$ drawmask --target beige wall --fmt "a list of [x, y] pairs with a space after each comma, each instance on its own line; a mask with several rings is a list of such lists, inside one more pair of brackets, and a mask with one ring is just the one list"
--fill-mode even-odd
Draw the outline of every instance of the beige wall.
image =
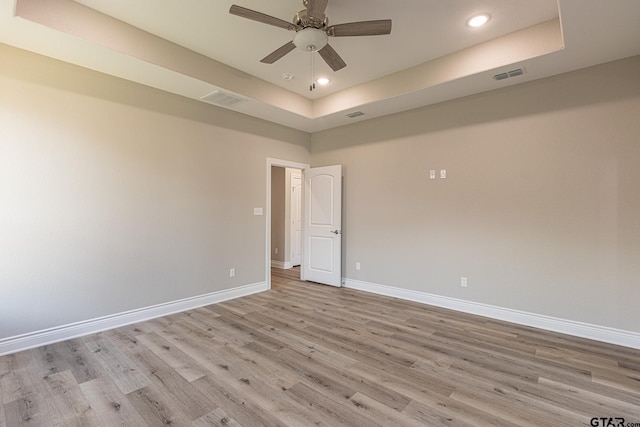
[[[271, 196], [271, 259], [276, 261], [285, 262], [285, 194], [286, 196], [285, 185], [285, 168], [279, 167], [272, 167]], [[277, 248], [278, 253], [275, 252]]]
[[[621, 329], [640, 332], [640, 110], [640, 57], [633, 58], [483, 94], [312, 135], [312, 166], [343, 164], [345, 177], [344, 268], [347, 278]], [[447, 169], [447, 179], [429, 180], [429, 169]], [[469, 288], [460, 288], [460, 277], [468, 277]], [[362, 271], [355, 271], [355, 262], [361, 262]]]
[[[634, 58], [312, 135], [313, 166], [342, 163], [345, 176], [345, 273], [348, 278], [640, 332], [640, 190], [640, 58]], [[266, 156], [308, 164], [310, 135], [0, 45], [0, 339], [142, 307], [264, 281], [265, 217], [253, 216], [253, 207], [265, 207]], [[448, 179], [428, 180], [428, 169], [448, 169]], [[458, 286], [461, 275], [469, 278], [469, 288]], [[231, 267], [238, 269], [236, 278], [228, 278]], [[355, 262], [360, 262], [363, 270], [355, 272]]]
[[[309, 135], [307, 134], [25, 52], [0, 44], [0, 257], [0, 339], [52, 327], [231, 288], [265, 281], [265, 216], [253, 216], [253, 207], [266, 208], [266, 157], [309, 162]], [[237, 277], [229, 278], [229, 268], [237, 268]]]

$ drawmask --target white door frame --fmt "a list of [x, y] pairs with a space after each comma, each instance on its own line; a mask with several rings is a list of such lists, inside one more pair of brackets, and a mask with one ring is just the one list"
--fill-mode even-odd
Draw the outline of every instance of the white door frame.
[[271, 195], [272, 176], [271, 171], [273, 166], [287, 168], [291, 168], [305, 170], [311, 166], [308, 164], [273, 158], [267, 158], [266, 161], [267, 165], [266, 172], [266, 214], [265, 221], [266, 235], [265, 258], [265, 272], [267, 288], [271, 290]]

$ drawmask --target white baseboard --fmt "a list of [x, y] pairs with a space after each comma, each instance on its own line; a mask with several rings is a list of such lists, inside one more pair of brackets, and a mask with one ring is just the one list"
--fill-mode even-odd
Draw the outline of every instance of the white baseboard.
[[351, 279], [345, 279], [344, 287], [397, 298], [412, 301], [509, 322], [585, 338], [632, 348], [640, 349], [640, 333], [622, 330], [531, 313], [494, 306], [421, 292], [365, 282]]
[[284, 269], [289, 269], [293, 268], [293, 264], [292, 263], [287, 261], [288, 262], [279, 261], [275, 260], [271, 260], [271, 267], [275, 268]]
[[[640, 333], [622, 330], [552, 317], [462, 300], [415, 291], [349, 279], [344, 279], [344, 287], [426, 304], [547, 330], [633, 348], [640, 349]], [[98, 318], [21, 335], [0, 340], [0, 356], [17, 352], [143, 321], [176, 313], [249, 295], [267, 290], [267, 284], [262, 282], [216, 292]]]
[[268, 290], [266, 282], [262, 282], [183, 299], [125, 312], [43, 330], [7, 338], [0, 340], [0, 356], [95, 333], [176, 313], [249, 295]]

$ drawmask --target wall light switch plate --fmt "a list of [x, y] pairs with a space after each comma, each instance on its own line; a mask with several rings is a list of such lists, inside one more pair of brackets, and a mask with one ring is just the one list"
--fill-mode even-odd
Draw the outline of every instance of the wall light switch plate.
[[263, 208], [254, 208], [254, 214], [255, 216], [259, 216], [263, 215]]
[[236, 270], [235, 268], [231, 268], [229, 272], [229, 277], [233, 278], [234, 277], [236, 276]]
[[436, 170], [430, 170], [429, 173], [429, 178], [431, 179], [435, 179], [436, 177]]
[[441, 169], [440, 172], [440, 178], [442, 179], [446, 179], [447, 175], [446, 169]]

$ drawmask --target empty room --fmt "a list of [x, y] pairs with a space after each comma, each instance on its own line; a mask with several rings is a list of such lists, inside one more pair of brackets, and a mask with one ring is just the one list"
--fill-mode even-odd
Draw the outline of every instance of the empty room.
[[0, 426], [497, 426], [640, 426], [640, 3], [636, 0], [407, 0], [400, 2], [373, 0], [198, 1], [0, 0]]

